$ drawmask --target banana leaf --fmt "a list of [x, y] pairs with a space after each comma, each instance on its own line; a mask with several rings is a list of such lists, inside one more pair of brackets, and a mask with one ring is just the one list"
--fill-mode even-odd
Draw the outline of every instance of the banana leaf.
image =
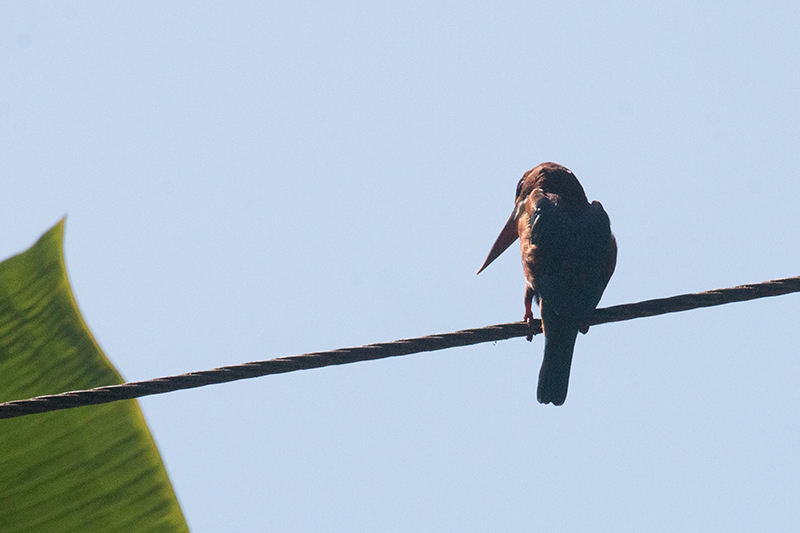
[[[0, 420], [0, 532], [81, 532], [126, 531], [168, 532], [189, 531], [158, 451], [136, 400], [103, 404]], [[0, 263], [0, 402], [99, 386], [122, 383], [123, 379], [101, 350], [80, 314], [66, 274], [62, 245], [64, 225], [64, 219], [46, 233], [28, 250]]]

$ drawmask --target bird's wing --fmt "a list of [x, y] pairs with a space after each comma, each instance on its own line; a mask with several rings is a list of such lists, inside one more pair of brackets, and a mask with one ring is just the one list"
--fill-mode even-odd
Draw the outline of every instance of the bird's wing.
[[565, 228], [568, 224], [568, 215], [558, 196], [544, 193], [540, 189], [536, 189], [530, 195], [528, 201], [528, 210], [530, 214], [528, 239], [529, 243], [529, 251], [523, 258], [526, 274], [529, 283], [540, 298], [550, 301], [560, 307], [557, 303], [563, 293], [562, 282], [558, 273], [563, 271], [563, 252], [566, 242]]

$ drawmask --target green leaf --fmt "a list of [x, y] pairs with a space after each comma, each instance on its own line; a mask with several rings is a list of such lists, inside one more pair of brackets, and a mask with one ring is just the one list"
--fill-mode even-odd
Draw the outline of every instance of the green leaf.
[[[67, 532], [136, 531], [159, 532], [189, 531], [159, 454], [136, 400], [127, 400], [106, 404], [32, 415], [0, 421], [0, 530], [4, 532]], [[99, 386], [122, 383], [123, 379], [102, 352], [80, 315], [66, 273], [62, 251], [63, 219], [44, 235], [28, 250], [0, 263], [0, 402]]]

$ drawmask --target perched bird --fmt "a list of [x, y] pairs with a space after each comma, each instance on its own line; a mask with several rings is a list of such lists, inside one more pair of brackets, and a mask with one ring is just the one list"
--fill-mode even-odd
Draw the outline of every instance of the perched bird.
[[532, 302], [536, 301], [540, 308], [543, 332], [545, 336], [544, 357], [539, 376], [537, 398], [540, 403], [562, 405], [566, 398], [573, 351], [578, 331], [587, 333], [589, 321], [616, 266], [617, 244], [611, 231], [609, 218], [599, 202], [589, 203], [581, 184], [569, 169], [548, 161], [539, 165], [524, 174], [517, 185], [514, 210], [478, 272], [482, 271], [519, 237], [526, 284], [524, 320], [533, 325]]

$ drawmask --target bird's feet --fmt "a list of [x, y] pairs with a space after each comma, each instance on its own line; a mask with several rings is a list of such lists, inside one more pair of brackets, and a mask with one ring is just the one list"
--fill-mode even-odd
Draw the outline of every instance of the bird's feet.
[[530, 342], [531, 342], [535, 333], [534, 326], [534, 320], [532, 310], [528, 307], [525, 314], [523, 319], [527, 324], [529, 329], [529, 333], [526, 338]]
[[536, 332], [534, 328], [534, 320], [532, 310], [532, 306], [533, 302], [536, 297], [536, 293], [531, 286], [527, 286], [526, 289], [524, 301], [525, 305], [525, 314], [523, 319], [527, 324], [529, 329], [529, 333], [526, 338], [530, 343], [533, 337]]

